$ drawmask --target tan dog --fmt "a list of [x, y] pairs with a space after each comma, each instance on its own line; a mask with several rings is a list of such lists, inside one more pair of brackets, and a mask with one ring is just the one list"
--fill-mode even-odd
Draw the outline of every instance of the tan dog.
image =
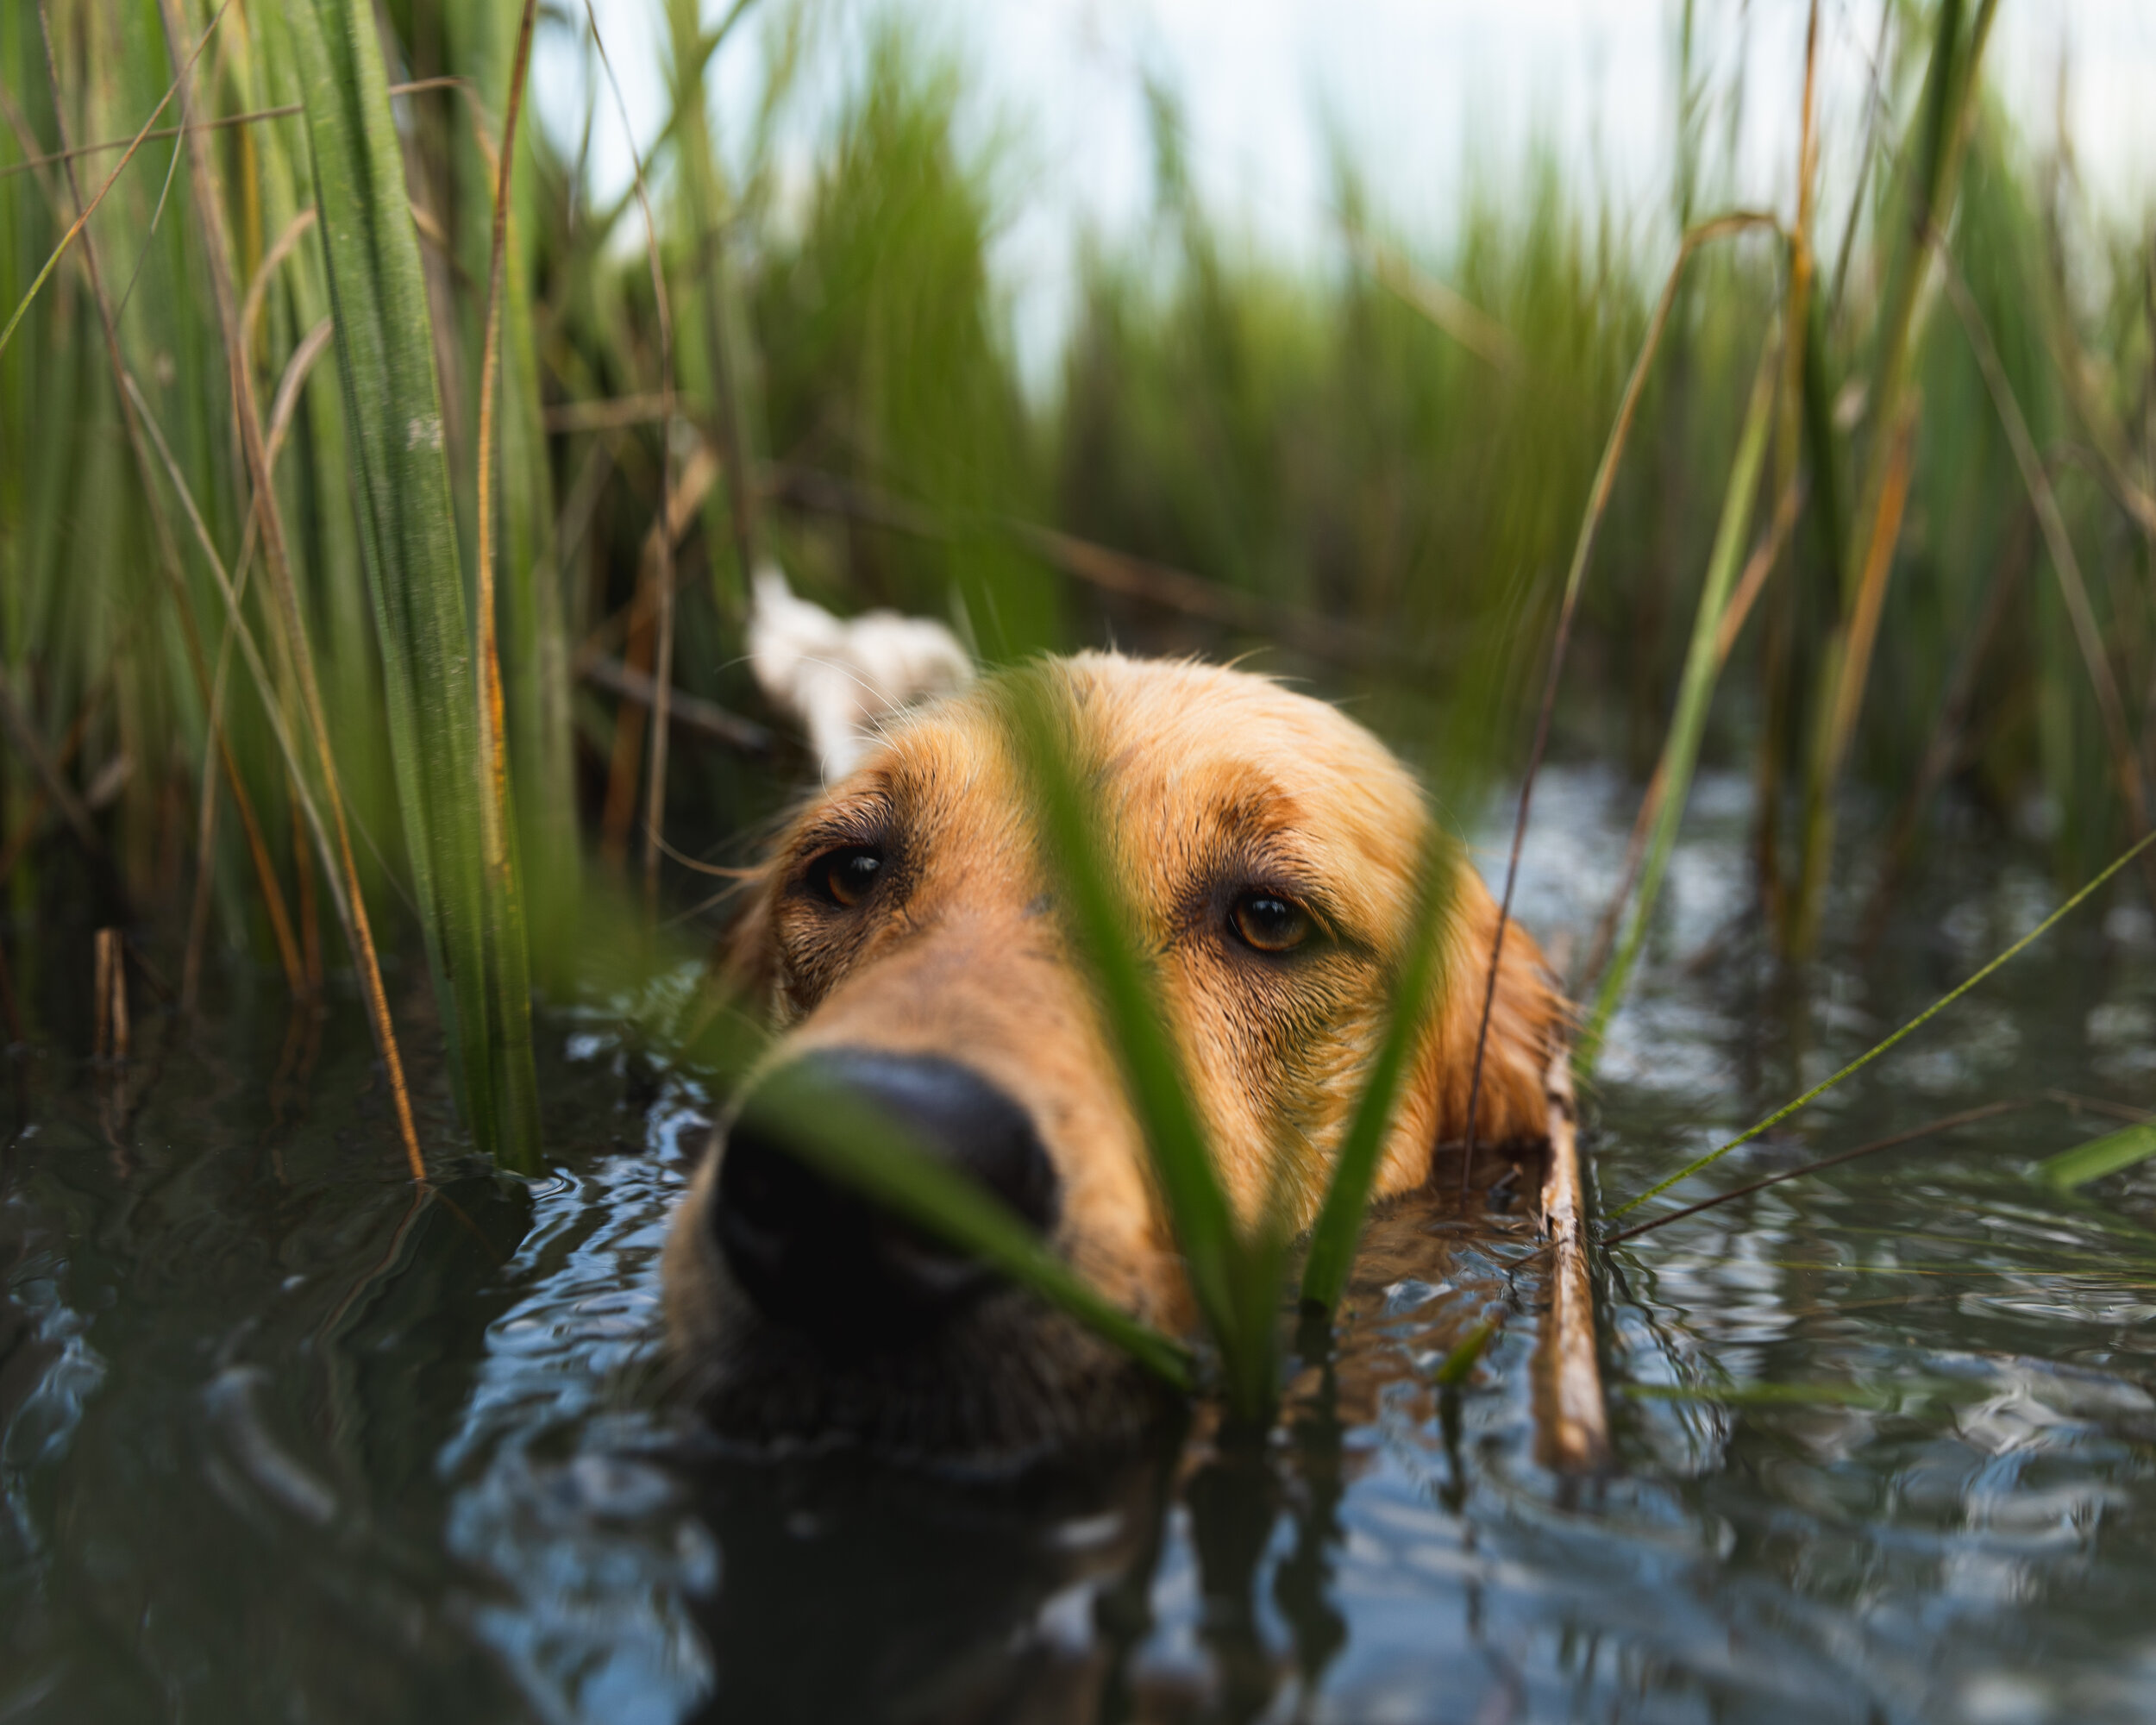
[[[1425, 801], [1414, 779], [1370, 734], [1324, 704], [1241, 671], [1090, 653], [1007, 673], [897, 724], [878, 749], [794, 819], [759, 879], [732, 948], [742, 978], [766, 998], [779, 1032], [772, 1063], [797, 1063], [887, 1113], [1012, 1203], [1092, 1283], [1152, 1324], [1187, 1332], [1193, 1313], [1142, 1142], [1088, 988], [1047, 892], [1006, 729], [1015, 678], [1032, 679], [1064, 718], [1073, 762], [1097, 795], [1104, 850], [1144, 924], [1230, 1195], [1246, 1220], [1275, 1201], [1296, 1229], [1312, 1221], [1382, 1019], [1411, 905]], [[679, 1365], [720, 1428], [757, 1440], [860, 1439], [885, 1452], [1007, 1460], [1132, 1428], [1149, 1405], [1134, 1367], [1069, 1320], [816, 1176], [739, 1123], [700, 1171], [674, 1224], [664, 1264], [670, 1339]], [[1417, 1056], [1377, 1179], [1379, 1198], [1425, 1182], [1437, 1147], [1464, 1134], [1478, 1017], [1498, 912], [1477, 874], [1460, 865], [1438, 1006]], [[1476, 1113], [1480, 1141], [1539, 1139], [1546, 1116], [1540, 1076], [1564, 1010], [1531, 939], [1515, 925], [1506, 939]]]

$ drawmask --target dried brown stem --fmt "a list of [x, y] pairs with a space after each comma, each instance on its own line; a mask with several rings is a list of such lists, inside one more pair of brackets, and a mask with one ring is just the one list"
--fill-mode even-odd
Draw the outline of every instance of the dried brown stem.
[[1729, 235], [1780, 225], [1771, 213], [1739, 210], [1696, 225], [1684, 233], [1629, 378], [1593, 481], [1561, 602], [1527, 764], [1518, 803], [1495, 936], [1486, 976], [1474, 1059], [1461, 1167], [1463, 1190], [1473, 1160], [1489, 1028], [1535, 781], [1545, 751], [1564, 664], [1583, 579], [1648, 373], [1669, 319], [1685, 266], [1700, 247]]
[[1538, 1355], [1538, 1450], [1544, 1465], [1566, 1473], [1592, 1472], [1607, 1465], [1609, 1452], [1606, 1402], [1599, 1371], [1583, 1191], [1578, 1154], [1570, 1050], [1560, 1042], [1553, 1049], [1545, 1080], [1548, 1100], [1548, 1151], [1540, 1201], [1552, 1257], [1548, 1306]]
[[[1943, 285], [1967, 336], [2036, 514], [2105, 731], [2121, 792], [2137, 840], [2151, 831], [2151, 804], [2122, 699], [2095, 616], [2078, 558], [2046, 472], [1982, 314], [1949, 253], [1934, 231], [1928, 237], [1940, 259]], [[2156, 857], [2143, 852], [2143, 875], [2156, 897]]]
[[490, 888], [498, 895], [514, 896], [517, 881], [510, 849], [510, 787], [504, 686], [500, 664], [496, 598], [494, 465], [503, 302], [516, 137], [528, 71], [537, 0], [523, 0], [498, 160], [480, 373], [477, 455], [477, 637], [479, 708], [480, 827], [485, 871]]
[[[656, 537], [657, 567], [650, 574], [657, 618], [654, 720], [649, 731], [643, 883], [647, 910], [655, 914], [665, 799], [674, 610], [672, 533], [661, 531]], [[636, 145], [626, 105], [590, 0], [585, 7], [592, 37], [613, 93], [634, 167], [634, 192], [644, 218], [648, 262], [654, 289], [660, 344], [661, 521], [670, 523], [673, 517], [674, 340], [672, 318], [655, 219], [649, 197], [643, 162]], [[619, 779], [620, 731], [617, 728], [617, 775]]]
[[148, 131], [136, 139], [110, 140], [29, 157], [25, 160], [0, 167], [0, 179], [5, 179], [30, 170], [76, 160], [146, 142], [166, 141], [193, 131], [216, 131], [301, 114], [304, 110], [299, 104], [283, 106]]

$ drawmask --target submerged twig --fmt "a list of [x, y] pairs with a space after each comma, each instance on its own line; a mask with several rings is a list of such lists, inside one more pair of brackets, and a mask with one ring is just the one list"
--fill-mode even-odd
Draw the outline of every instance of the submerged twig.
[[93, 943], [93, 967], [95, 1022], [94, 1052], [97, 1059], [123, 1062], [128, 1057], [131, 1037], [124, 963], [123, 932], [112, 926], [96, 930]]
[[1539, 1352], [1539, 1391], [1544, 1415], [1539, 1424], [1538, 1446], [1545, 1465], [1568, 1473], [1592, 1471], [1608, 1462], [1609, 1446], [1606, 1404], [1598, 1364], [1592, 1284], [1589, 1269], [1584, 1192], [1579, 1162], [1570, 1051], [1561, 1042], [1553, 1049], [1545, 1076], [1549, 1145], [1540, 1203], [1553, 1257], [1550, 1275], [1550, 1296]]

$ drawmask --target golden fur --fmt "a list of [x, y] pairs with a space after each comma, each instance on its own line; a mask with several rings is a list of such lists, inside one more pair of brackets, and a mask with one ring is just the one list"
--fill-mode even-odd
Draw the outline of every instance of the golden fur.
[[[966, 1063], [1028, 1110], [1062, 1184], [1054, 1245], [1101, 1289], [1154, 1324], [1187, 1329], [1192, 1313], [1140, 1138], [1087, 987], [1053, 912], [1006, 738], [1011, 677], [1036, 679], [1065, 718], [1073, 762], [1097, 796], [1103, 848], [1144, 924], [1231, 1199], [1247, 1220], [1275, 1192], [1295, 1227], [1310, 1223], [1381, 1025], [1411, 906], [1425, 801], [1414, 778], [1370, 733], [1326, 705], [1243, 671], [1087, 653], [1006, 674], [898, 723], [862, 765], [794, 819], [757, 879], [730, 947], [736, 975], [764, 999], [778, 1032], [773, 1060], [838, 1046], [947, 1057]], [[793, 1419], [867, 1420], [877, 1384], [814, 1388], [768, 1338], [759, 1343], [705, 1224], [722, 1151], [699, 1173], [667, 1245], [667, 1306], [674, 1349], [701, 1389], [768, 1433]], [[1425, 1182], [1437, 1147], [1463, 1135], [1482, 986], [1499, 914], [1477, 873], [1462, 862], [1453, 894], [1438, 1003], [1422, 1038], [1377, 1178], [1379, 1198]], [[1514, 925], [1505, 943], [1482, 1082], [1476, 1136], [1485, 1143], [1540, 1139], [1545, 1117], [1541, 1075], [1565, 1009], [1529, 936]], [[1112, 1373], [1100, 1352], [1039, 1314], [1055, 1339], [1028, 1367], [1031, 1414], [968, 1425], [969, 1440], [1052, 1442], [1059, 1431], [1096, 1424], [1086, 1405]], [[1288, 956], [1257, 953], [1229, 934], [1226, 905], [1252, 886], [1295, 900], [1315, 918], [1319, 937]], [[878, 846], [886, 877], [863, 904], [837, 914], [802, 891], [812, 862], [839, 846]], [[975, 1396], [1009, 1374], [955, 1353], [931, 1367], [897, 1367], [917, 1402], [947, 1370], [968, 1377]], [[1012, 1311], [1001, 1310], [968, 1346], [1012, 1346]]]

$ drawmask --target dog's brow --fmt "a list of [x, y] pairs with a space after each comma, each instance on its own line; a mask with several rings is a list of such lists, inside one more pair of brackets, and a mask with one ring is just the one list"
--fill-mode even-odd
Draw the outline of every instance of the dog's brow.
[[883, 837], [895, 813], [889, 796], [881, 791], [858, 794], [816, 811], [799, 829], [795, 843], [796, 855], [806, 855], [839, 844], [874, 842]]
[[1269, 888], [1300, 902], [1336, 936], [1360, 938], [1369, 932], [1359, 927], [1345, 900], [1329, 885], [1321, 862], [1288, 832], [1274, 832], [1256, 842], [1231, 843], [1213, 862], [1217, 875], [1235, 876], [1238, 883]]

